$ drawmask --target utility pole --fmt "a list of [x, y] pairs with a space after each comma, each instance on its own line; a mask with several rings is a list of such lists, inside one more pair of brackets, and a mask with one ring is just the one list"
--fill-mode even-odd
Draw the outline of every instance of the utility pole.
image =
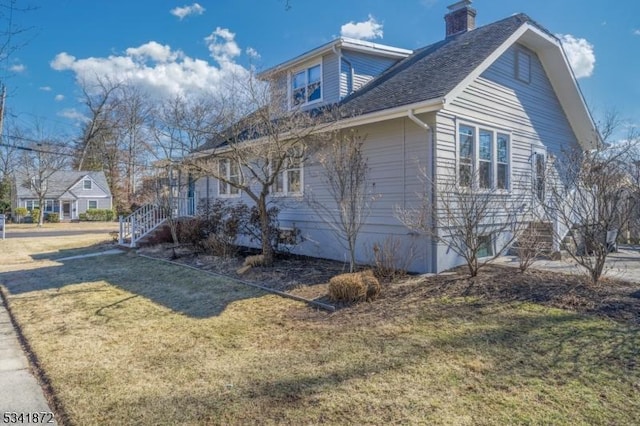
[[4, 84], [0, 84], [0, 91], [1, 89], [0, 98], [0, 141], [2, 138], [3, 134], [3, 130], [5, 111], [6, 88]]

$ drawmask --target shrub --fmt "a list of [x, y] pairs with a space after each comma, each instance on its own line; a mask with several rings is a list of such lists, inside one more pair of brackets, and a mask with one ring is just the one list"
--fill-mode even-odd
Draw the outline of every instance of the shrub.
[[202, 227], [202, 220], [199, 218], [191, 218], [182, 220], [177, 223], [177, 234], [179, 243], [193, 245], [197, 250], [200, 246], [200, 244], [206, 237], [203, 232]]
[[59, 223], [60, 221], [59, 214], [57, 213], [48, 213], [46, 217], [47, 222], [54, 223]]
[[79, 216], [79, 220], [82, 221], [88, 221], [88, 218], [86, 213], [80, 213]]
[[415, 248], [413, 242], [406, 250], [402, 250], [402, 243], [399, 238], [392, 236], [387, 236], [382, 243], [375, 242], [372, 247], [372, 262], [374, 266], [373, 273], [380, 280], [384, 282], [393, 282], [405, 276], [409, 267], [415, 258], [416, 254]]
[[31, 210], [31, 216], [33, 223], [37, 223], [39, 222], [40, 214], [41, 210], [39, 208], [35, 208]]
[[234, 244], [228, 242], [224, 237], [222, 238], [218, 235], [214, 234], [210, 234], [208, 237], [200, 242], [200, 246], [205, 253], [213, 255], [227, 258], [232, 257], [237, 255], [239, 248]]
[[201, 200], [199, 211], [203, 212], [200, 218], [200, 224], [203, 238], [199, 243], [199, 247], [205, 252], [213, 255], [229, 257], [237, 254], [238, 249], [235, 243], [238, 235], [245, 229], [246, 229], [250, 210], [246, 204], [240, 203], [232, 203], [227, 200], [215, 199], [217, 200]]
[[381, 288], [378, 279], [374, 276], [373, 271], [368, 270], [361, 272], [340, 274], [330, 279], [328, 289], [330, 299], [335, 302], [350, 303], [373, 300], [378, 297]]
[[110, 209], [88, 209], [85, 214], [85, 219], [82, 218], [82, 214], [79, 214], [80, 220], [97, 221], [113, 221], [115, 216], [114, 211]]
[[18, 220], [18, 222], [21, 222], [23, 218], [27, 216], [28, 212], [28, 210], [24, 207], [17, 207], [14, 211], [15, 214]]

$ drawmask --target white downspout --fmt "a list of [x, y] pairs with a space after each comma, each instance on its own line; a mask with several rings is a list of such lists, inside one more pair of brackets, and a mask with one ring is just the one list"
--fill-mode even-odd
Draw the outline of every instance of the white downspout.
[[430, 126], [426, 123], [421, 120], [414, 115], [413, 110], [408, 110], [407, 114], [409, 118], [419, 126], [426, 130], [430, 130]]

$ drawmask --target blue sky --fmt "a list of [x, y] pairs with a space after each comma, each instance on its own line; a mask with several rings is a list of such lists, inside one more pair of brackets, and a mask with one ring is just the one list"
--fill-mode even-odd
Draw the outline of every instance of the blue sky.
[[[289, 0], [290, 8], [286, 8], [286, 0], [201, 0], [197, 2], [166, 0], [40, 0], [29, 2], [37, 9], [14, 15], [14, 25], [30, 29], [12, 38], [12, 44], [20, 47], [2, 62], [2, 76], [8, 89], [7, 109], [20, 125], [38, 128], [47, 135], [70, 138], [76, 134], [82, 109], [78, 79], [89, 79], [110, 74], [132, 78], [140, 85], [160, 95], [192, 92], [206, 86], [211, 91], [229, 73], [254, 65], [259, 69], [266, 69], [344, 34], [394, 46], [412, 49], [430, 44], [443, 38], [445, 8], [455, 0], [324, 0], [320, 2]], [[478, 10], [477, 25], [481, 26], [519, 12], [526, 13], [553, 33], [562, 36], [586, 100], [596, 115], [615, 107], [631, 126], [640, 124], [640, 0], [603, 1], [565, 0], [475, 0], [473, 6]]]

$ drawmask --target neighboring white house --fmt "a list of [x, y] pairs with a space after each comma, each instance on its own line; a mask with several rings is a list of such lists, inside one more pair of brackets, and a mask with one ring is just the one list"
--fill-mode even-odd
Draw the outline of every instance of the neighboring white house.
[[[476, 12], [469, 1], [461, 1], [448, 8], [445, 39], [425, 47], [412, 51], [362, 41], [340, 38], [264, 72], [261, 76], [275, 86], [289, 90], [288, 107], [313, 108], [336, 104], [349, 113], [339, 122], [340, 127], [353, 129], [366, 138], [364, 147], [370, 169], [369, 179], [378, 197], [359, 239], [358, 260], [366, 263], [372, 259], [371, 246], [391, 235], [396, 236], [406, 247], [413, 246], [419, 251], [411, 270], [422, 272], [438, 272], [459, 264], [461, 260], [443, 245], [424, 237], [415, 237], [395, 216], [394, 209], [420, 205], [423, 194], [432, 190], [420, 176], [423, 168], [429, 180], [436, 183], [455, 175], [459, 185], [461, 173], [485, 174], [482, 184], [508, 197], [516, 191], [516, 177], [526, 176], [536, 183], [535, 170], [552, 155], [557, 156], [565, 148], [593, 146], [598, 140], [598, 134], [561, 44], [556, 37], [523, 13], [475, 29]], [[347, 253], [324, 222], [303, 198], [306, 192], [332, 202], [322, 184], [320, 164], [312, 160], [284, 171], [282, 182], [297, 182], [291, 187], [282, 184], [273, 200], [280, 203], [280, 225], [300, 229], [303, 241], [293, 249], [295, 253], [339, 260], [347, 260]], [[201, 178], [195, 184], [198, 199], [222, 197], [251, 202], [243, 193], [229, 189], [212, 178]]]
[[73, 220], [78, 219], [80, 214], [85, 212], [89, 209], [113, 209], [112, 196], [104, 172], [100, 171], [56, 171], [41, 186], [46, 189], [44, 205], [40, 207], [38, 197], [34, 191], [28, 179], [22, 176], [16, 176], [15, 182], [13, 207], [25, 207], [30, 211], [35, 208], [43, 207], [45, 214], [58, 213], [61, 220]]

